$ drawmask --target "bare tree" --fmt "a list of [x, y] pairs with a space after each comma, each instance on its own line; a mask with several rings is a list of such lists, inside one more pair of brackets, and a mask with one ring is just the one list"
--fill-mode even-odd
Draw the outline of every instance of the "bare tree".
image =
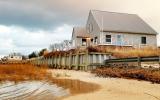
[[63, 51], [65, 47], [65, 46], [63, 42], [62, 41], [59, 45], [60, 49], [58, 50]]
[[52, 51], [56, 51], [56, 49], [55, 44], [51, 44], [49, 47], [50, 50]]
[[49, 48], [50, 48], [51, 51], [62, 51], [69, 50], [71, 47], [71, 41], [69, 40], [64, 40], [63, 42], [59, 43], [51, 44]]
[[69, 50], [71, 47], [71, 41], [69, 40], [65, 40], [63, 41], [64, 43], [65, 50]]
[[51, 44], [49, 48], [50, 48], [51, 51], [58, 51], [59, 49], [59, 44], [57, 43], [53, 44]]

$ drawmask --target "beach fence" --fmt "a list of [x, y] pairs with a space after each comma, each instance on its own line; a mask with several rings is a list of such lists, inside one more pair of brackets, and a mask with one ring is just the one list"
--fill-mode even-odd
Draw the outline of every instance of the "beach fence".
[[115, 67], [118, 67], [116, 66], [121, 67], [131, 67], [129, 66], [134, 67], [134, 66], [137, 67], [149, 67], [160, 68], [160, 56], [151, 56], [147, 57], [136, 57], [126, 58], [112, 59], [108, 59], [104, 61], [105, 64], [104, 65]]
[[65, 69], [83, 70], [90, 70], [94, 69], [99, 66], [103, 66], [104, 62], [104, 60], [109, 59], [110, 59], [111, 55], [111, 53], [106, 53], [94, 52], [90, 52], [86, 50], [87, 51], [79, 52], [81, 51], [68, 52], [62, 51], [56, 52], [52, 52], [48, 54], [43, 57], [40, 57], [32, 59], [30, 62], [35, 65], [40, 66], [49, 66], [50, 68]]

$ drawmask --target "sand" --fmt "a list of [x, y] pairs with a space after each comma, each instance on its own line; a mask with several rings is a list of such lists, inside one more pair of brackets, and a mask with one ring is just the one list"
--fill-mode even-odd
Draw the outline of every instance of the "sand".
[[54, 78], [55, 77], [69, 79], [77, 79], [86, 82], [95, 83], [101, 86], [102, 87], [98, 90], [94, 92], [82, 94], [72, 95], [65, 98], [62, 100], [160, 100], [160, 84], [153, 84], [150, 82], [134, 80], [129, 79], [111, 78], [104, 78], [96, 77], [95, 75], [88, 72], [77, 71], [69, 70], [50, 70], [52, 73]]

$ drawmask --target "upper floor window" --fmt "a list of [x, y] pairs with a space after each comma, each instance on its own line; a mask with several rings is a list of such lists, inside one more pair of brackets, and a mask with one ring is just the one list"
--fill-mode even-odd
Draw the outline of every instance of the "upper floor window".
[[93, 31], [93, 26], [90, 22], [90, 24], [88, 24], [88, 30], [87, 28], [89, 34], [90, 33]]
[[146, 37], [141, 37], [141, 44], [146, 44], [147, 42], [146, 41]]
[[106, 35], [106, 41], [107, 43], [111, 43], [111, 35]]

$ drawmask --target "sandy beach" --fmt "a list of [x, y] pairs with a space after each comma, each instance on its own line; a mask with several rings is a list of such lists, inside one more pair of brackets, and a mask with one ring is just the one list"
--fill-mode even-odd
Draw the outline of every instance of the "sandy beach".
[[69, 70], [49, 70], [52, 72], [53, 76], [53, 77], [57, 77], [58, 74], [58, 78], [71, 79], [77, 79], [86, 82], [95, 83], [99, 85], [100, 85], [101, 88], [98, 90], [94, 92], [82, 94], [73, 95], [65, 98], [62, 100], [160, 100], [160, 84], [153, 84], [150, 82], [134, 80], [129, 79], [111, 78], [104, 78], [96, 77], [95, 75], [88, 72], [77, 71]]

